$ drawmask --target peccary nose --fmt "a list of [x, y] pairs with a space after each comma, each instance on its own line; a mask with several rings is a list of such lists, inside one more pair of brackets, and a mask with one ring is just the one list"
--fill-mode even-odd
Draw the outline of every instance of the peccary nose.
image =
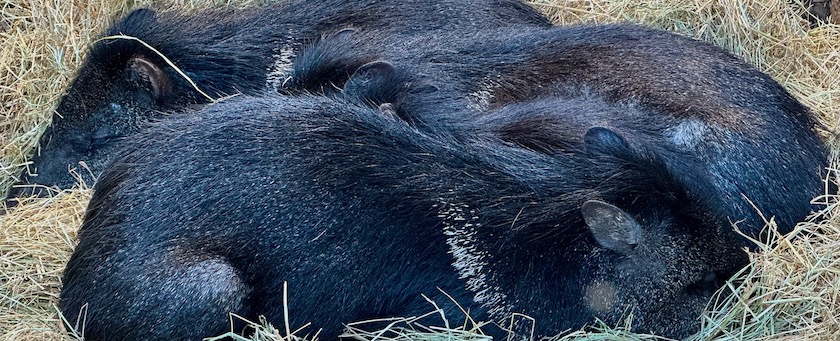
[[[12, 200], [10, 199], [35, 196], [38, 197], [44, 197], [48, 196], [50, 191], [45, 187], [52, 184], [42, 182], [49, 179], [44, 179], [37, 174], [30, 174], [30, 170], [32, 167], [31, 165], [29, 168], [22, 170], [18, 178], [20, 180], [11, 186], [7, 194], [6, 198], [7, 207], [12, 207], [17, 204], [17, 200]], [[15, 204], [9, 205], [13, 201]]]
[[[29, 182], [27, 178], [13, 185], [13, 186], [9, 191], [6, 198], [7, 207], [12, 207], [17, 204], [17, 200], [11, 200], [17, 198], [34, 196], [39, 197], [43, 197], [47, 196], [49, 191], [45, 188]], [[9, 203], [13, 201], [15, 204], [10, 206]]]
[[15, 184], [10, 188], [4, 201], [4, 209], [0, 209], [0, 214], [4, 214], [10, 209], [14, 208], [19, 204], [19, 200], [17, 198], [32, 196], [33, 195], [42, 196], [42, 194], [38, 192], [31, 186], [27, 186], [28, 182], [22, 181]]
[[4, 200], [3, 206], [0, 209], [0, 215], [4, 215], [5, 214], [11, 209], [15, 207], [16, 207], [19, 202], [18, 200], [12, 199], [10, 198], [15, 198], [10, 195]]

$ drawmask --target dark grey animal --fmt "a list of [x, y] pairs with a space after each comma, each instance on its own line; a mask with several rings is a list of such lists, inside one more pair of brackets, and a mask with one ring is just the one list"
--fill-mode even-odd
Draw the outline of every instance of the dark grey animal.
[[[827, 153], [816, 132], [817, 125], [810, 111], [770, 77], [721, 49], [710, 44], [663, 31], [623, 24], [614, 25], [559, 27], [548, 29], [504, 29], [464, 36], [432, 35], [380, 37], [374, 32], [347, 32], [326, 36], [322, 42], [303, 52], [294, 60], [292, 76], [279, 91], [293, 94], [300, 91], [329, 94], [337, 90], [359, 65], [381, 58], [405, 65], [411, 65], [429, 78], [437, 79], [436, 87], [471, 99], [467, 105], [486, 113], [509, 104], [547, 97], [572, 98], [585, 91], [598, 95], [613, 103], [633, 102], [638, 104], [651, 122], [659, 122], [657, 133], [664, 144], [700, 159], [704, 170], [713, 181], [694, 184], [721, 203], [727, 203], [723, 214], [750, 236], [759, 238], [765, 222], [760, 213], [775, 218], [780, 231], [786, 232], [817, 208], [810, 204], [825, 188], [822, 178], [828, 165]], [[539, 129], [539, 135], [529, 137], [525, 145], [540, 145], [548, 149], [567, 140], [565, 123]], [[409, 119], [416, 127], [444, 125], [463, 118], [443, 112], [435, 117], [414, 117]], [[693, 175], [677, 173], [673, 175], [686, 183], [694, 181]], [[459, 48], [438, 48], [445, 43]], [[680, 160], [665, 160], [669, 167]]]
[[[450, 294], [478, 320], [490, 320], [505, 326], [512, 312], [534, 316], [536, 336], [546, 336], [593, 323], [595, 317], [616, 325], [632, 311], [634, 330], [682, 338], [698, 329], [698, 316], [715, 289], [747, 261], [725, 217], [717, 214], [718, 203], [703, 185], [685, 184], [680, 178], [691, 172], [698, 182], [708, 179], [701, 160], [669, 146], [657, 133], [659, 122], [650, 122], [639, 105], [611, 103], [591, 94], [569, 99], [537, 99], [502, 107], [490, 113], [474, 113], [426, 80], [408, 79], [391, 63], [376, 61], [361, 66], [334, 97], [236, 97], [208, 107], [200, 113], [171, 119], [129, 138], [97, 183], [76, 247], [65, 272], [59, 307], [70, 322], [84, 313], [86, 339], [195, 339], [227, 331], [229, 311], [252, 318], [262, 314], [277, 326], [283, 322], [282, 287], [287, 281], [291, 295], [288, 307], [293, 327], [311, 321], [324, 340], [336, 339], [343, 323], [371, 318], [414, 315], [430, 310], [422, 292], [443, 306], [452, 321], [461, 313], [438, 289]], [[413, 128], [404, 118], [454, 114], [473, 117], [444, 127]], [[552, 132], [549, 148], [522, 148], [542, 128]], [[565, 125], [562, 145], [553, 125], [534, 124], [540, 122]], [[500, 339], [507, 333], [491, 326], [486, 330]], [[528, 325], [516, 324], [515, 331], [530, 330]], [[679, 167], [667, 163], [679, 159]]]
[[[291, 0], [247, 10], [213, 10], [190, 15], [141, 9], [131, 12], [108, 29], [102, 36], [125, 35], [140, 39], [161, 53], [185, 73], [206, 96], [199, 92], [159, 55], [138, 41], [121, 39], [102, 40], [95, 43], [69, 90], [60, 103], [49, 127], [40, 140], [40, 149], [21, 178], [21, 182], [68, 188], [75, 183], [67, 169], [77, 168], [82, 160], [87, 166], [79, 172], [89, 184], [100, 173], [116, 141], [137, 132], [150, 121], [163, 119], [214, 98], [241, 93], [256, 94], [282, 83], [286, 78], [292, 58], [301, 47], [318, 39], [323, 34], [347, 27], [389, 33], [452, 32], [475, 31], [507, 26], [549, 27], [549, 21], [534, 9], [517, 0], [428, 0], [414, 1], [392, 0], [337, 0], [317, 1]], [[31, 194], [32, 188], [12, 190], [11, 197]]]

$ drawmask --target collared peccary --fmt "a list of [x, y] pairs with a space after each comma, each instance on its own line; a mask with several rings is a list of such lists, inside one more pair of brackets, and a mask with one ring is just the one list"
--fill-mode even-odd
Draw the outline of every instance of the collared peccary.
[[[317, 39], [323, 33], [346, 27], [373, 30], [385, 33], [398, 32], [406, 33], [480, 30], [509, 25], [548, 27], [551, 23], [537, 11], [518, 0], [433, 0], [413, 1], [391, 0], [343, 0], [315, 1], [293, 0], [247, 10], [213, 10], [190, 15], [141, 9], [133, 11], [110, 27], [102, 36], [125, 35], [138, 38], [161, 53], [195, 82], [198, 88], [212, 98], [240, 93], [255, 94], [284, 81], [290, 59], [300, 47]], [[79, 172], [89, 183], [98, 175], [112, 150], [114, 141], [136, 132], [149, 121], [159, 120], [197, 103], [205, 103], [209, 101], [158, 54], [136, 40], [112, 39], [96, 41], [68, 92], [60, 102], [50, 127], [41, 138], [39, 154], [34, 157], [29, 170], [38, 176], [22, 175], [22, 182], [69, 188], [75, 182], [67, 170], [84, 161], [88, 169]], [[29, 193], [31, 188], [11, 192], [12, 197]]]
[[[575, 97], [583, 89], [617, 103], [634, 101], [644, 108], [649, 120], [662, 123], [656, 133], [675, 149], [698, 156], [714, 181], [701, 183], [707, 194], [729, 205], [724, 214], [750, 236], [758, 237], [765, 224], [762, 214], [775, 219], [781, 232], [789, 231], [815, 208], [810, 202], [825, 189], [822, 177], [828, 165], [827, 153], [815, 130], [817, 125], [809, 110], [771, 78], [721, 49], [710, 44], [662, 31], [634, 25], [611, 25], [559, 27], [546, 30], [502, 29], [468, 35], [399, 36], [381, 37], [374, 32], [353, 32], [330, 35], [295, 58], [291, 77], [280, 91], [330, 92], [360, 65], [379, 58], [414, 66], [418, 72], [439, 80], [438, 86], [471, 99], [470, 106], [487, 112], [508, 104], [544, 97]], [[530, 140], [550, 146], [552, 140], [564, 141], [561, 123], [556, 131], [542, 130], [543, 134]], [[432, 125], [461, 118], [444, 113], [434, 117], [414, 117], [415, 124]], [[694, 180], [691, 175], [674, 175], [689, 184]], [[458, 49], [434, 48], [444, 41]], [[407, 45], [420, 47], [407, 52]]]
[[[458, 99], [405, 76], [388, 63], [374, 60], [355, 71], [339, 96], [253, 97], [239, 96], [208, 107], [198, 114], [174, 118], [129, 138], [97, 183], [76, 247], [65, 272], [59, 306], [70, 322], [83, 314], [85, 339], [194, 339], [226, 331], [229, 311], [252, 319], [260, 313], [276, 324], [283, 323], [283, 282], [289, 285], [288, 311], [293, 327], [311, 321], [324, 340], [336, 339], [342, 323], [371, 318], [414, 315], [430, 310], [421, 292], [445, 308], [451, 321], [461, 313], [438, 288], [467, 308], [474, 319], [503, 324], [514, 311], [535, 317], [537, 335], [551, 335], [601, 319], [615, 325], [632, 312], [634, 329], [681, 337], [698, 329], [698, 315], [717, 286], [747, 261], [726, 219], [716, 213], [716, 202], [696, 187], [684, 187], [662, 158], [682, 155], [680, 172], [695, 173], [698, 182], [706, 177], [699, 159], [671, 148], [648, 129], [658, 122], [645, 122], [638, 105], [609, 103], [592, 94], [570, 99], [535, 99], [482, 114], [441, 129], [419, 130], [400, 118], [460, 111]], [[528, 137], [541, 119], [568, 126], [562, 150], [552, 154], [503, 141], [501, 132]], [[492, 334], [501, 338], [505, 332], [494, 328]]]

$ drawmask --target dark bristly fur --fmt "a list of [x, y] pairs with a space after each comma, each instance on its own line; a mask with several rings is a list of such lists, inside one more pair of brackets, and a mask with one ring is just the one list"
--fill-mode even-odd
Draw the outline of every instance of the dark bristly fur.
[[[758, 238], [764, 225], [763, 215], [775, 218], [781, 232], [787, 232], [815, 208], [809, 202], [823, 191], [822, 176], [827, 165], [827, 153], [814, 131], [815, 123], [807, 109], [769, 77], [713, 45], [657, 30], [630, 25], [560, 27], [551, 29], [525, 28], [424, 33], [419, 28], [408, 34], [395, 27], [389, 30], [379, 26], [318, 24], [307, 35], [326, 40], [296, 57], [289, 73], [281, 72], [271, 84], [283, 93], [332, 92], [362, 64], [382, 58], [398, 63], [415, 64], [420, 72], [438, 80], [436, 86], [472, 99], [471, 105], [487, 110], [548, 94], [554, 96], [574, 96], [582, 86], [612, 101], [634, 101], [672, 125], [660, 131], [679, 149], [702, 156], [715, 180], [713, 194], [730, 205], [725, 215], [750, 235]], [[86, 71], [97, 76], [97, 67], [84, 68], [75, 88], [92, 91], [70, 91], [58, 113], [78, 113], [57, 121], [44, 137], [42, 155], [33, 160], [40, 174], [36, 183], [57, 184], [51, 180], [70, 181], [66, 165], [84, 159], [97, 175], [112, 148], [114, 137], [140, 130], [136, 108], [164, 108], [171, 111], [202, 99], [175, 75], [172, 93], [188, 97], [166, 99], [167, 107], [151, 98], [143, 77], [126, 77], [125, 65], [116, 68], [118, 82], [85, 75]], [[216, 55], [243, 62], [234, 69], [213, 69], [217, 64], [193, 58], [207, 53], [192, 49], [170, 56], [214, 96], [239, 91], [250, 93], [266, 87], [266, 65], [272, 62], [269, 55], [279, 53], [281, 44], [249, 43], [266, 49], [258, 53], [246, 52], [213, 35], [186, 47], [225, 51]], [[541, 136], [522, 137], [521, 144], [548, 147], [553, 143], [550, 130], [540, 129]], [[137, 47], [137, 43], [110, 41], [96, 45], [104, 51], [123, 50], [122, 45]], [[200, 26], [201, 19], [172, 24], [173, 18], [158, 18], [163, 27]], [[141, 17], [116, 26], [112, 33], [142, 25], [133, 23], [150, 19]], [[145, 39], [170, 34], [128, 31]], [[168, 54], [179, 44], [178, 39], [170, 46], [159, 46], [155, 40], [150, 42]], [[523, 13], [523, 23], [539, 26], [539, 20]], [[442, 115], [424, 121], [460, 119]], [[110, 88], [101, 84], [113, 84], [111, 95], [101, 92]], [[428, 23], [434, 31], [445, 24]], [[136, 17], [155, 16], [141, 10]], [[289, 36], [274, 34], [271, 39], [285, 39]], [[257, 40], [268, 33], [251, 33]], [[293, 41], [292, 47], [299, 46], [304, 39]], [[127, 53], [117, 60], [130, 58]], [[197, 27], [190, 31], [205, 32]]]
[[[828, 164], [827, 151], [815, 132], [816, 125], [811, 112], [771, 78], [723, 50], [710, 44], [662, 31], [634, 25], [610, 25], [561, 27], [549, 29], [506, 29], [463, 35], [380, 36], [373, 32], [360, 32], [331, 35], [296, 58], [292, 76], [280, 91], [292, 92], [299, 88], [312, 92], [332, 92], [358, 65], [380, 58], [402, 65], [411, 65], [436, 83], [442, 90], [463, 94], [477, 110], [489, 111], [513, 103], [549, 96], [560, 98], [578, 96], [581, 91], [588, 91], [614, 103], [637, 102], [648, 119], [662, 127], [656, 133], [668, 144], [686, 154], [697, 155], [713, 180], [704, 191], [726, 205], [722, 213], [749, 235], [758, 237], [765, 224], [761, 214], [775, 219], [781, 232], [787, 232], [816, 208], [809, 203], [824, 189], [822, 178]], [[534, 135], [519, 135], [517, 143], [548, 152], [557, 144], [566, 142], [566, 124], [551, 119], [551, 108], [545, 108], [544, 122], [518, 122], [532, 125]], [[433, 117], [411, 118], [417, 125], [432, 126], [461, 118], [444, 113]], [[693, 177], [678, 172], [674, 175], [686, 184], [694, 181]], [[669, 166], [680, 161], [665, 160]], [[458, 49], [443, 47], [445, 43]]]
[[[106, 31], [103, 36], [126, 35], [141, 39], [159, 51], [181, 69], [205, 92], [214, 98], [240, 93], [255, 94], [264, 91], [269, 83], [282, 82], [287, 60], [301, 47], [316, 40], [322, 35], [347, 27], [391, 33], [406, 33], [485, 30], [497, 27], [523, 25], [548, 28], [550, 22], [537, 11], [518, 0], [423, 0], [415, 1], [393, 0], [334, 0], [320, 1], [292, 0], [245, 10], [211, 10], [191, 15], [142, 9], [131, 12]], [[138, 42], [130, 40], [104, 40], [94, 44], [70, 89], [59, 105], [51, 126], [40, 140], [40, 151], [29, 168], [38, 175], [30, 177], [25, 170], [21, 182], [69, 188], [74, 182], [67, 168], [77, 168], [82, 160], [89, 169], [80, 172], [89, 184], [99, 174], [113, 149], [114, 142], [138, 131], [150, 121], [165, 118], [159, 111], [173, 114], [197, 103], [206, 103], [207, 99], [198, 93], [159, 56]], [[31, 188], [13, 191], [11, 197], [29, 194]]]
[[[197, 113], [167, 120], [128, 139], [98, 183], [79, 237], [79, 243], [65, 270], [60, 304], [63, 314], [73, 323], [84, 306], [86, 339], [197, 339], [227, 330], [227, 311], [251, 318], [261, 314], [277, 325], [283, 322], [282, 284], [289, 282], [289, 309], [292, 327], [311, 321], [313, 329], [322, 328], [321, 339], [335, 340], [343, 323], [372, 318], [416, 315], [430, 309], [420, 294], [426, 294], [446, 309], [448, 318], [457, 320], [460, 312], [437, 288], [451, 295], [478, 320], [490, 320], [506, 326], [511, 312], [525, 313], [536, 319], [536, 335], [549, 335], [593, 323], [595, 316], [615, 325], [632, 311], [635, 330], [682, 338], [698, 328], [698, 315], [715, 289], [747, 261], [724, 217], [720, 216], [701, 186], [684, 186], [666, 161], [680, 155], [681, 171], [693, 173], [702, 182], [701, 160], [665, 145], [637, 105], [611, 103], [591, 94], [569, 99], [536, 99], [484, 113], [470, 113], [453, 98], [397, 71], [393, 64], [376, 61], [360, 68], [345, 84], [353, 90], [331, 96], [231, 98]], [[549, 145], [552, 152], [515, 143], [539, 126], [520, 122], [541, 119], [567, 124], [566, 141]], [[419, 130], [399, 118], [455, 115], [474, 118]], [[596, 228], [600, 212], [609, 212], [639, 229]], [[490, 326], [486, 329], [499, 339], [506, 334]], [[621, 121], [601, 128], [601, 119]], [[529, 330], [527, 323], [520, 321], [515, 330]]]

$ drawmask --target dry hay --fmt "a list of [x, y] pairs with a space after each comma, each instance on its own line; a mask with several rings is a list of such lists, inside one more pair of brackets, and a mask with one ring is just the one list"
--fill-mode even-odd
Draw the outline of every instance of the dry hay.
[[[737, 54], [778, 80], [819, 117], [825, 137], [832, 140], [840, 123], [840, 28], [828, 25], [809, 30], [801, 15], [804, 10], [791, 5], [788, 0], [665, 0], [643, 1], [621, 0], [545, 0], [534, 3], [559, 24], [633, 21], [713, 42]], [[196, 8], [221, 5], [251, 5], [267, 1], [218, 1], [208, 0], [130, 1], [102, 0], [90, 1], [0, 0], [0, 145], [0, 189], [8, 188], [32, 151], [59, 97], [77, 68], [91, 39], [115, 16], [125, 12], [129, 6], [153, 5], [159, 7]], [[765, 247], [765, 252], [753, 254], [753, 267], [744, 270], [741, 281], [730, 282], [735, 295], [720, 298], [704, 319], [704, 328], [696, 340], [788, 340], [811, 339], [840, 340], [840, 209], [834, 204], [798, 227], [795, 232]], [[55, 308], [61, 273], [72, 246], [90, 191], [84, 188], [57, 193], [53, 198], [25, 200], [19, 207], [0, 217], [0, 340], [71, 340], [62, 330]], [[441, 325], [454, 331], [431, 335], [408, 319], [399, 320], [390, 331], [366, 332], [363, 324], [349, 330], [358, 339], [452, 339], [472, 339], [465, 324], [453, 328], [444, 317]], [[575, 332], [563, 340], [656, 340], [654, 336], [633, 334], [602, 326], [603, 333]], [[279, 340], [290, 331], [265, 328], [254, 340]], [[836, 196], [826, 196], [819, 202], [837, 203]]]

